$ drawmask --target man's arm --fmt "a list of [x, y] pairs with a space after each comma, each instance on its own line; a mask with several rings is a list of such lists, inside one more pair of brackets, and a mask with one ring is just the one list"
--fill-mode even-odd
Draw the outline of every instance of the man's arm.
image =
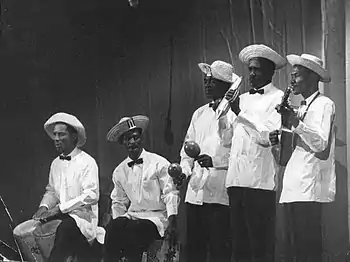
[[59, 204], [59, 208], [62, 213], [68, 213], [75, 209], [79, 208], [86, 205], [92, 205], [97, 203], [99, 198], [99, 184], [98, 171], [98, 167], [95, 161], [91, 161], [88, 165], [84, 171], [83, 175], [80, 179], [82, 190], [82, 194], [77, 197], [70, 200], [64, 203]]
[[251, 116], [241, 111], [237, 119], [238, 122], [242, 122], [245, 125], [252, 127], [247, 130], [253, 130], [254, 134], [252, 136], [256, 143], [264, 147], [272, 146], [269, 137], [269, 133], [280, 129], [281, 125], [281, 115], [276, 111], [276, 106], [280, 103], [281, 97], [277, 96], [273, 101], [268, 108], [265, 115], [264, 119], [258, 119]]
[[112, 215], [113, 219], [125, 214], [127, 211], [130, 205], [130, 200], [127, 195], [119, 180], [119, 174], [120, 170], [118, 167], [113, 174], [112, 180], [113, 180], [114, 187], [111, 194], [112, 206]]
[[164, 203], [165, 203], [167, 211], [167, 216], [169, 217], [173, 215], [177, 215], [178, 213], [179, 195], [179, 193], [174, 184], [172, 179], [168, 173], [168, 167], [170, 163], [165, 160], [159, 163], [158, 164], [158, 177], [160, 185], [161, 193], [161, 198]]
[[324, 151], [327, 147], [329, 142], [329, 135], [331, 131], [332, 125], [335, 115], [335, 107], [334, 103], [326, 103], [323, 107], [317, 110], [307, 112], [308, 118], [312, 120], [310, 124], [306, 124], [300, 121], [294, 130], [295, 133], [299, 135], [302, 140], [315, 152], [320, 152]]
[[49, 181], [46, 187], [46, 191], [43, 197], [39, 206], [39, 208], [42, 207], [46, 207], [47, 209], [51, 209], [56, 206], [59, 202], [59, 197], [58, 199], [56, 191], [54, 187], [53, 176], [53, 165], [51, 165], [49, 175]]
[[235, 122], [236, 114], [231, 111], [229, 111], [226, 116], [221, 117], [218, 121], [218, 131], [220, 147], [219, 150], [216, 155], [212, 156], [212, 158], [213, 168], [222, 170], [226, 170], [228, 169], [228, 165], [230, 153], [231, 145], [232, 147], [233, 125], [234, 120]]

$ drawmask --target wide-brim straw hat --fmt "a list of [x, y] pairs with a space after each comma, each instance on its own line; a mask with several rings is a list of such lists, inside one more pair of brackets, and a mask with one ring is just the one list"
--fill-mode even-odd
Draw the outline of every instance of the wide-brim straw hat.
[[289, 63], [293, 66], [295, 65], [299, 65], [305, 67], [314, 72], [320, 76], [320, 80], [321, 82], [325, 82], [327, 83], [331, 81], [331, 77], [327, 71], [323, 66], [323, 61], [319, 58], [313, 55], [307, 54], [302, 54], [301, 56], [293, 54], [291, 54], [286, 56]]
[[287, 60], [271, 48], [267, 46], [260, 44], [254, 44], [248, 46], [241, 50], [239, 54], [239, 59], [244, 63], [248, 65], [250, 60], [253, 58], [264, 58], [269, 60], [275, 64], [275, 69], [277, 70], [282, 68], [287, 64]]
[[240, 77], [234, 73], [234, 69], [232, 65], [226, 62], [225, 62], [218, 60], [214, 61], [211, 65], [204, 63], [199, 63], [198, 65], [202, 72], [207, 75], [211, 75], [214, 78], [231, 84], [237, 80]]
[[86, 142], [86, 138], [87, 140], [85, 129], [82, 123], [74, 116], [70, 114], [62, 112], [59, 112], [50, 117], [45, 123], [44, 125], [44, 129], [51, 139], [54, 139], [54, 135], [53, 133], [55, 124], [58, 123], [64, 123], [70, 126], [76, 130], [78, 135], [78, 138], [77, 147], [82, 147]]
[[108, 141], [114, 142], [118, 142], [121, 136], [128, 131], [131, 130], [139, 128], [143, 132], [146, 130], [149, 122], [149, 118], [145, 116], [141, 115], [136, 115], [138, 116], [128, 117], [124, 117], [115, 125], [110, 129], [106, 137]]

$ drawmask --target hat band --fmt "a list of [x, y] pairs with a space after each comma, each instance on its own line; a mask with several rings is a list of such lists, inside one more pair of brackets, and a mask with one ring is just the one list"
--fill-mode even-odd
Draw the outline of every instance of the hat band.
[[127, 124], [129, 129], [135, 128], [136, 126], [134, 120], [131, 118], [127, 120]]

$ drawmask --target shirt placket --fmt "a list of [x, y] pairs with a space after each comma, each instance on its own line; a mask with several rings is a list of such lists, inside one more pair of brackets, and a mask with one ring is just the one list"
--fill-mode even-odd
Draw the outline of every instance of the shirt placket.
[[135, 198], [137, 199], [138, 203], [140, 203], [142, 199], [142, 166], [138, 164], [136, 165], [134, 165], [133, 169], [134, 181], [136, 182], [134, 186], [133, 187], [134, 195], [135, 193]]
[[[61, 182], [60, 191], [60, 197], [61, 203], [67, 202], [66, 201], [67, 195], [66, 197], [67, 191], [67, 178], [66, 174], [68, 167], [69, 164], [67, 163], [63, 163], [63, 167], [61, 171], [60, 178]], [[65, 162], [67, 162], [66, 160]]]

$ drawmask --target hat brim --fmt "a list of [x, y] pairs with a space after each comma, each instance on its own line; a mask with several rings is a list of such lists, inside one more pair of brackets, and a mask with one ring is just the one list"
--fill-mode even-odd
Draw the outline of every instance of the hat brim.
[[277, 70], [282, 68], [287, 64], [287, 60], [272, 49], [266, 46], [262, 45], [250, 45], [241, 50], [239, 54], [239, 59], [244, 63], [248, 65], [250, 60], [253, 58], [257, 58], [259, 57], [264, 58], [269, 60], [275, 64], [275, 69]]
[[226, 79], [212, 68], [209, 64], [203, 63], [199, 63], [198, 66], [203, 73], [207, 75], [210, 74], [211, 74], [213, 78], [220, 80], [224, 82], [232, 84], [233, 83], [240, 77], [232, 72], [232, 79], [230, 80]]
[[68, 125], [75, 129], [77, 132], [78, 138], [77, 147], [81, 147], [85, 144], [87, 139], [85, 129], [83, 125], [75, 116], [65, 113], [57, 113], [48, 119], [44, 125], [44, 129], [48, 135], [51, 139], [54, 139], [54, 133], [53, 135], [55, 125], [58, 123], [63, 123]]
[[140, 116], [135, 116], [130, 118], [134, 121], [134, 126], [130, 128], [127, 123], [127, 120], [122, 121], [113, 126], [108, 132], [106, 137], [108, 141], [114, 142], [118, 142], [121, 136], [128, 131], [131, 130], [139, 128], [140, 129], [141, 129], [143, 133], [147, 128], [149, 122], [149, 118], [148, 117], [139, 115]]
[[299, 65], [305, 67], [314, 72], [320, 76], [320, 81], [322, 82], [329, 83], [331, 80], [331, 78], [328, 72], [322, 67], [316, 63], [310, 60], [294, 54], [290, 54], [292, 55], [287, 55], [287, 59], [289, 63], [293, 66], [295, 65]]

